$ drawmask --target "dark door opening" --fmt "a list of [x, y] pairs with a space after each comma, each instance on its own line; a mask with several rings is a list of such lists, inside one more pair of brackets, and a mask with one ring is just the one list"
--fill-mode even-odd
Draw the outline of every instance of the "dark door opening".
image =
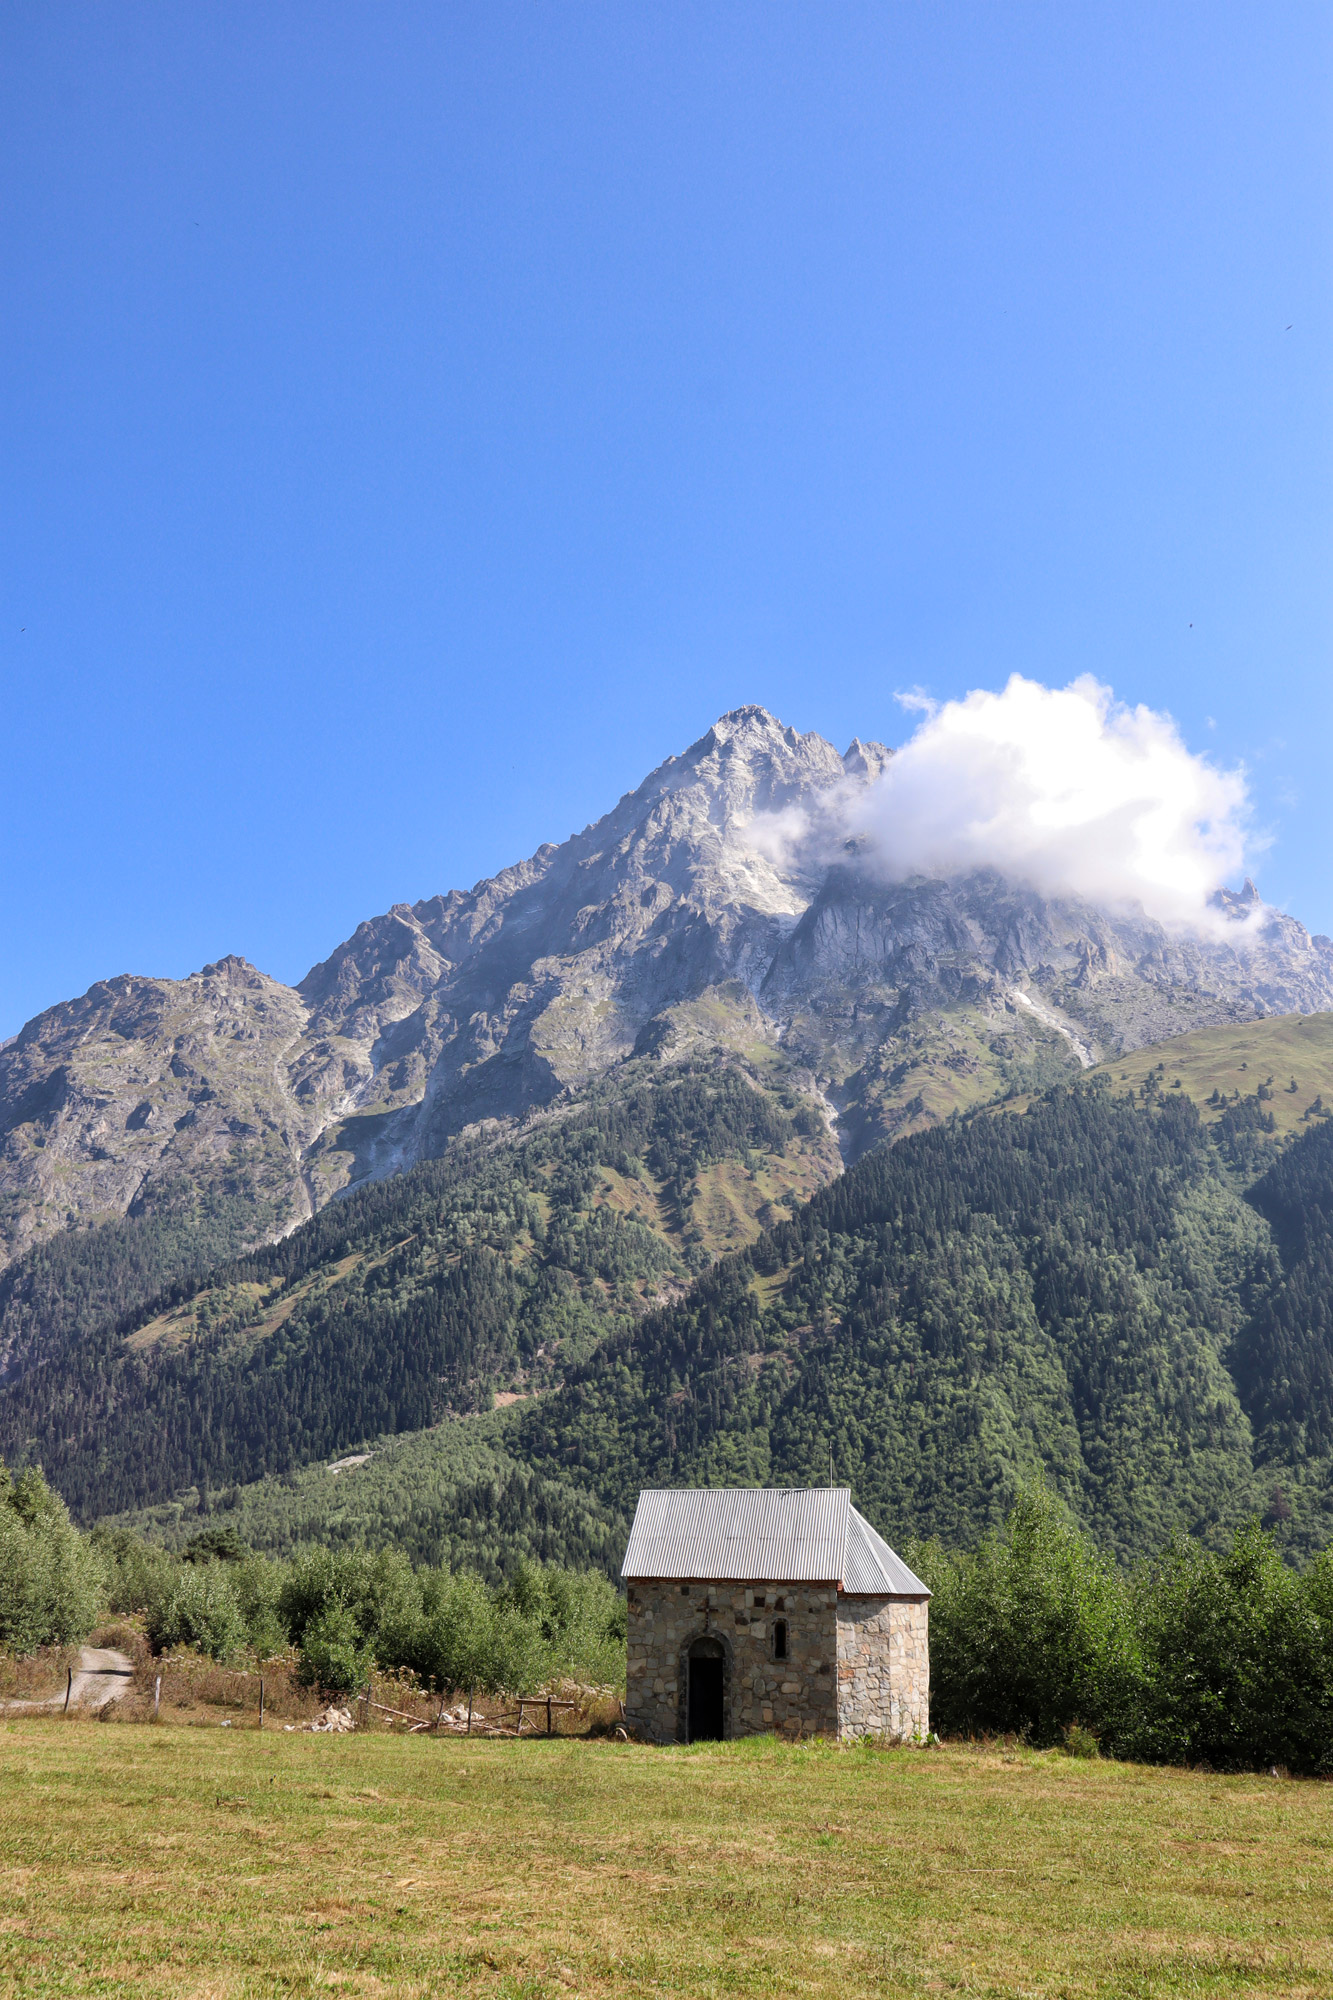
[[722, 1646], [718, 1640], [705, 1638], [695, 1641], [688, 1652], [688, 1737], [690, 1741], [721, 1740], [724, 1735], [724, 1663]]

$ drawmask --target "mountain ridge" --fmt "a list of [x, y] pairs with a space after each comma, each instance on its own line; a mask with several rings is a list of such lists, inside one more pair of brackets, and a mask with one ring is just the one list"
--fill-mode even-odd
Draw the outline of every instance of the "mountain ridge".
[[[746, 833], [756, 819], [795, 811], [835, 823], [837, 802], [880, 776], [892, 752], [856, 738], [845, 753], [751, 705], [732, 711], [581, 831], [475, 884], [370, 917], [291, 988], [231, 955], [178, 982], [123, 974], [37, 1016], [0, 1050], [0, 1263], [71, 1228], [185, 1212], [191, 1201], [235, 1204], [236, 1248], [290, 1231], [349, 1187], [440, 1155], [460, 1133], [491, 1120], [514, 1125], [631, 1059], [743, 1042], [775, 1053], [830, 1116], [845, 1157], [1013, 1088], [1038, 1087], [1075, 1068], [1190, 1028], [1333, 1005], [1333, 945], [1275, 910], [1238, 945], [1173, 935], [1146, 918], [1045, 898], [993, 875], [886, 883], [854, 842], [777, 854]], [[1254, 902], [1232, 896], [1233, 915], [1252, 917]]]

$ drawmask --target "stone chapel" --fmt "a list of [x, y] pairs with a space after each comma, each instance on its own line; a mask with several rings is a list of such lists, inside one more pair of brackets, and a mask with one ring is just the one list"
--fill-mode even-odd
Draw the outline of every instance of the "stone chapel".
[[622, 1570], [628, 1596], [628, 1722], [649, 1741], [686, 1742], [771, 1732], [789, 1735], [924, 1737], [929, 1729], [928, 1590], [852, 1505], [848, 1489], [649, 1489], [640, 1493]]

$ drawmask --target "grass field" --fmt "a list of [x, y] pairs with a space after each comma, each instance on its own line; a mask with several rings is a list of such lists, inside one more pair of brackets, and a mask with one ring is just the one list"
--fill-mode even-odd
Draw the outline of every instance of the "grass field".
[[1216, 1777], [1002, 1750], [871, 1751], [752, 1743], [663, 1751], [599, 1742], [473, 1743], [373, 1736], [341, 1738], [25, 1719], [0, 1725], [0, 1986], [6, 1994], [190, 1995], [199, 2000], [322, 1993], [504, 1996], [950, 1993], [1005, 1996], [1326, 1995], [1333, 1990], [1333, 1788], [1266, 1777]]

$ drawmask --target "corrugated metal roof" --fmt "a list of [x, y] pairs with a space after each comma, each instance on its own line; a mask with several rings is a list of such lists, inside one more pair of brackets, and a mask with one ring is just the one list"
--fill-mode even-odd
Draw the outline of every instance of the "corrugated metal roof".
[[930, 1591], [853, 1506], [849, 1511], [846, 1559], [842, 1578], [843, 1590], [849, 1594], [883, 1594], [929, 1596]]
[[626, 1580], [648, 1579], [786, 1582], [837, 1582], [850, 1593], [926, 1596], [930, 1593], [851, 1504], [849, 1490], [833, 1488], [794, 1489], [708, 1488], [704, 1489], [649, 1489], [641, 1491], [621, 1572]]
[[640, 1494], [622, 1572], [625, 1577], [734, 1580], [833, 1581], [841, 1578], [851, 1497], [846, 1489], [647, 1489]]

